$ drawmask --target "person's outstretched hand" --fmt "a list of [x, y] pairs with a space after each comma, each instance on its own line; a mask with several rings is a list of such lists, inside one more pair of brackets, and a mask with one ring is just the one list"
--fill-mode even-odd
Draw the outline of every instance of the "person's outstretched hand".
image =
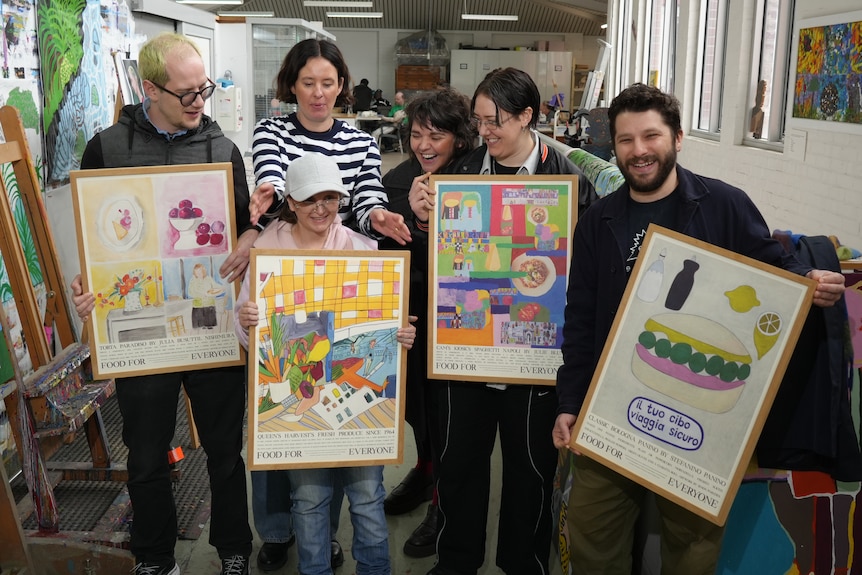
[[256, 225], [260, 217], [265, 214], [272, 204], [275, 193], [275, 189], [272, 183], [266, 182], [259, 185], [252, 194], [250, 200], [250, 220], [253, 225]]
[[402, 246], [413, 239], [412, 238], [409, 228], [405, 222], [403, 216], [397, 213], [382, 208], [378, 208], [372, 210], [369, 214], [371, 221], [372, 228], [382, 235], [389, 237], [393, 239]]

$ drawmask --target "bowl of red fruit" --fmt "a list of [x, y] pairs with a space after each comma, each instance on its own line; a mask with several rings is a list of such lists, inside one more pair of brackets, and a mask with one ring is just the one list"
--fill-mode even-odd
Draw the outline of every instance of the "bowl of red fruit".
[[177, 207], [171, 208], [168, 215], [170, 223], [176, 230], [183, 232], [195, 229], [203, 220], [203, 214], [201, 209], [193, 206], [192, 200], [184, 199], [179, 202]]

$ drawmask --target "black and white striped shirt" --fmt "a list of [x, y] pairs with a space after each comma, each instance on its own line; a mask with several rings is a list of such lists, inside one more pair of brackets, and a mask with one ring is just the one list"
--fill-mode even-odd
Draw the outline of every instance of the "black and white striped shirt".
[[377, 239], [382, 237], [371, 228], [369, 214], [372, 209], [381, 208], [388, 209], [388, 199], [381, 181], [381, 159], [378, 146], [370, 135], [338, 119], [334, 120], [332, 128], [326, 132], [310, 132], [300, 124], [295, 113], [285, 116], [263, 119], [255, 127], [253, 136], [252, 153], [256, 185], [271, 182], [276, 190], [275, 201], [267, 213], [271, 215], [279, 214], [284, 202], [286, 170], [294, 159], [308, 153], [322, 153], [334, 159], [339, 165], [344, 186], [351, 194], [350, 204], [341, 208], [340, 215], [345, 224], [370, 237]]

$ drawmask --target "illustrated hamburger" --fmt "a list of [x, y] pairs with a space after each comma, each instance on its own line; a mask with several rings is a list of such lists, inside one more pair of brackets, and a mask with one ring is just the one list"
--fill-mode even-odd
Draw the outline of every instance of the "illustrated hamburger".
[[647, 320], [635, 346], [632, 362], [632, 372], [638, 380], [654, 390], [694, 407], [714, 413], [722, 413], [729, 410], [736, 404], [750, 371], [751, 357], [745, 347], [733, 333], [715, 321], [694, 315], [674, 313], [658, 314]]

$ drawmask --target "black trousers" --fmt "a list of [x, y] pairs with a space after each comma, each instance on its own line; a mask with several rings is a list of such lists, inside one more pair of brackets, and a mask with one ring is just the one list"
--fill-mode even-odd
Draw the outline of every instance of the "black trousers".
[[206, 452], [212, 499], [210, 542], [222, 558], [238, 554], [251, 556], [253, 536], [248, 522], [245, 467], [241, 454], [246, 392], [244, 368], [233, 367], [117, 379], [116, 386], [118, 403], [123, 419], [123, 439], [128, 449], [128, 488], [134, 514], [131, 532], [130, 550], [139, 562], [167, 562], [173, 559], [177, 532], [177, 518], [170, 477], [170, 470], [167, 455], [175, 429], [180, 386], [184, 387], [191, 403], [202, 446]]
[[510, 385], [501, 391], [478, 383], [450, 382], [443, 390], [441, 402], [442, 447], [438, 485], [440, 528], [437, 550], [439, 567], [447, 572], [474, 575], [483, 566], [490, 490], [491, 456], [499, 429], [503, 465], [502, 490], [499, 519], [496, 564], [509, 575], [548, 575], [552, 529], [551, 492], [558, 457], [551, 435], [556, 416], [557, 400], [554, 386]]

